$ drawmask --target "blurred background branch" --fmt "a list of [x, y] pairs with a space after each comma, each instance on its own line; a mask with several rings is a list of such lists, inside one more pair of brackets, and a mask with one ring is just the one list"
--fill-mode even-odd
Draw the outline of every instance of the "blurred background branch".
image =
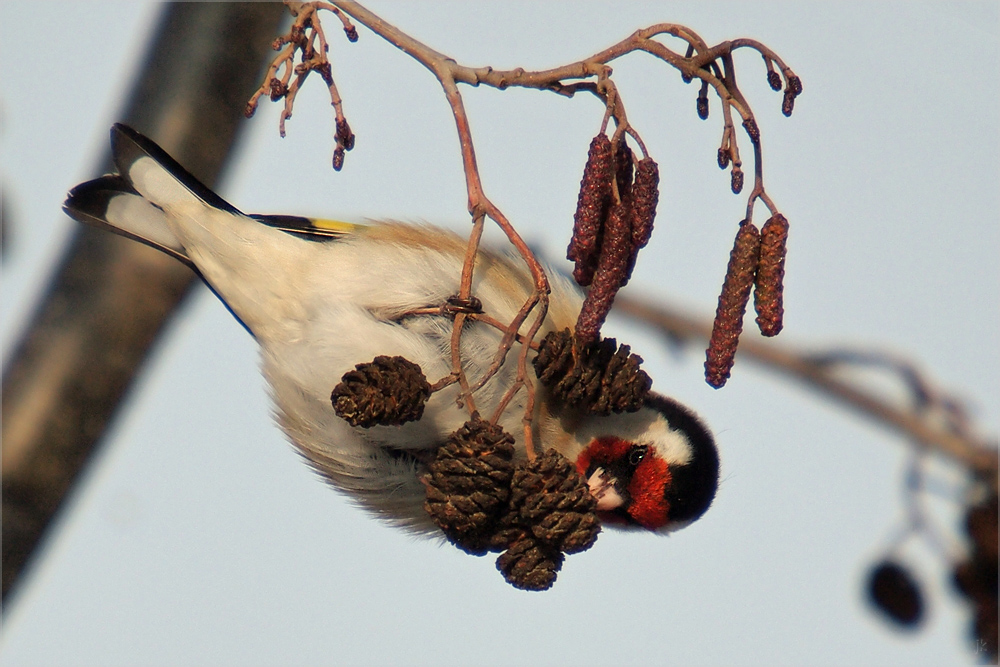
[[[937, 452], [991, 483], [996, 489], [998, 464], [997, 448], [968, 423], [967, 411], [920, 373], [912, 363], [870, 352], [801, 352], [784, 343], [765, 341], [759, 336], [746, 336], [740, 343], [738, 357], [764, 366], [772, 371], [805, 384], [810, 389], [849, 406], [868, 418], [894, 430], [916, 445]], [[693, 316], [664, 303], [629, 296], [618, 299], [615, 312], [642, 324], [653, 327], [673, 344], [706, 344], [712, 329], [710, 320]], [[881, 366], [902, 377], [911, 399], [909, 406], [899, 405], [871, 390], [858, 380], [841, 371], [851, 366]]]

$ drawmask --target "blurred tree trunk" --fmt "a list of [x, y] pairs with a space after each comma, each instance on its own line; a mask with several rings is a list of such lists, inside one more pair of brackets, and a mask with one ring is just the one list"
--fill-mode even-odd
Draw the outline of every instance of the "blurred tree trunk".
[[[102, 231], [80, 226], [55, 274], [48, 291], [5, 370], [2, 391], [2, 591], [5, 600], [87, 461], [164, 324], [193, 284], [194, 274], [180, 263], [148, 247]], [[165, 6], [143, 70], [134, 84], [121, 120], [154, 139], [209, 187], [218, 181], [231, 148], [240, 134], [243, 108], [262, 77], [271, 43], [288, 14], [281, 3], [174, 3]], [[94, 176], [111, 171], [110, 154], [105, 154]]]

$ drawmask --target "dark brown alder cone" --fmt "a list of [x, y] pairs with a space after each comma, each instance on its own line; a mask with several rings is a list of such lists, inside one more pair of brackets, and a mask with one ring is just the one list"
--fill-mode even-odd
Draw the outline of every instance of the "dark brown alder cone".
[[601, 328], [612, 306], [615, 296], [625, 281], [632, 250], [631, 213], [630, 198], [626, 198], [612, 208], [605, 225], [597, 268], [577, 321], [576, 329], [577, 337], [584, 342], [590, 342], [598, 339]]
[[353, 426], [367, 428], [377, 425], [399, 425], [420, 419], [423, 414], [424, 405], [430, 394], [430, 386], [421, 370], [420, 366], [400, 356], [378, 356], [371, 362], [358, 364], [355, 369], [344, 374], [341, 381], [332, 391], [331, 400], [337, 414]]
[[916, 627], [923, 618], [924, 608], [923, 596], [918, 584], [908, 569], [896, 562], [886, 560], [876, 565], [869, 575], [868, 590], [869, 601], [890, 619], [903, 628], [911, 629]]
[[627, 283], [635, 266], [639, 250], [647, 245], [650, 239], [655, 218], [659, 195], [658, 186], [659, 180], [658, 165], [652, 158], [646, 157], [638, 163], [631, 193], [632, 200], [631, 205], [631, 253], [623, 285]]
[[596, 503], [586, 481], [569, 460], [551, 448], [545, 454], [516, 466], [511, 484], [511, 495], [504, 525], [521, 527], [542, 544], [567, 554], [577, 553], [588, 549], [594, 544], [601, 529], [596, 513]]
[[578, 197], [578, 203], [574, 218], [574, 229], [572, 239], [567, 250], [567, 258], [575, 262], [574, 277], [581, 286], [589, 285], [597, 268], [603, 222], [606, 212], [607, 203], [610, 198], [615, 159], [610, 140], [603, 133], [592, 139]]
[[548, 333], [540, 343], [539, 351], [533, 362], [536, 373], [543, 385], [549, 388], [553, 400], [558, 404], [595, 414], [633, 412], [640, 409], [652, 385], [650, 377], [641, 369], [642, 357], [631, 353], [628, 345], [618, 346], [615, 339], [604, 339], [598, 342], [582, 345], [566, 330]]
[[546, 547], [529, 535], [525, 535], [509, 546], [505, 552], [498, 557], [496, 564], [497, 568], [503, 575], [506, 581], [516, 588], [531, 591], [544, 591], [551, 587], [564, 560], [564, 554]]
[[429, 465], [429, 473], [423, 478], [426, 488], [425, 509], [451, 542], [468, 553], [481, 555], [487, 552], [498, 522], [509, 502], [511, 482], [514, 470], [513, 457], [514, 453], [513, 438], [500, 427], [481, 420], [468, 421], [449, 437], [448, 441], [437, 450], [435, 458]]
[[968, 557], [955, 566], [953, 577], [955, 586], [972, 605], [974, 613], [974, 622], [970, 633], [994, 663], [997, 661], [998, 651], [998, 495], [991, 494], [981, 502], [969, 508], [966, 516], [965, 527], [971, 543]]
[[707, 382], [717, 389], [724, 385], [730, 374], [743, 324], [743, 320], [759, 258], [760, 234], [751, 222], [743, 220], [737, 233], [719, 300], [705, 364]]
[[760, 253], [754, 286], [754, 303], [757, 314], [756, 322], [763, 336], [775, 336], [781, 331], [783, 324], [783, 284], [787, 237], [789, 225], [786, 218], [779, 213], [772, 216], [763, 226], [760, 233]]

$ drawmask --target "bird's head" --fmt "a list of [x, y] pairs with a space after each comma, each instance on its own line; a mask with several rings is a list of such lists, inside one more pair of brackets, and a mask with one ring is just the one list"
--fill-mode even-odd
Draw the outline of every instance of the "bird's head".
[[686, 525], [700, 517], [712, 503], [718, 486], [719, 460], [714, 440], [708, 430], [692, 412], [672, 399], [651, 393], [639, 412], [583, 419], [578, 425], [574, 434], [577, 470], [586, 478], [597, 503], [598, 512], [606, 523], [639, 527], [658, 532], [670, 532]]

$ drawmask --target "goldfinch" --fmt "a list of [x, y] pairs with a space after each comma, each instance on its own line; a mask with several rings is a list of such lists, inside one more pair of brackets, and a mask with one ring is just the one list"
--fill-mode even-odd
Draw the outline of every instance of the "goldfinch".
[[[457, 385], [431, 394], [420, 419], [400, 426], [353, 427], [335, 413], [330, 392], [345, 373], [379, 355], [399, 355], [419, 365], [431, 382], [451, 373], [451, 317], [407, 314], [415, 310], [440, 305], [457, 292], [467, 241], [436, 227], [393, 223], [358, 225], [292, 216], [245, 215], [198, 181], [150, 139], [118, 123], [110, 130], [116, 173], [78, 185], [70, 191], [63, 208], [72, 218], [148, 244], [189, 265], [211, 288], [260, 344], [262, 368], [274, 403], [277, 422], [294, 446], [331, 484], [377, 516], [422, 534], [441, 534], [424, 509], [426, 460], [469, 416], [456, 402]], [[542, 451], [553, 448], [573, 462], [589, 484], [605, 522], [667, 533], [703, 515], [716, 494], [719, 466], [717, 450], [709, 431], [691, 411], [670, 398], [651, 393], [638, 412], [598, 416], [558, 412], [551, 406], [541, 385], [535, 422], [536, 446]], [[482, 303], [483, 311], [501, 322], [510, 322], [532, 291], [532, 280], [523, 262], [512, 256], [480, 249], [472, 292]], [[472, 321], [463, 330], [461, 356], [466, 374], [474, 380], [486, 373], [502, 336], [498, 328]], [[552, 271], [549, 314], [539, 335], [573, 326], [583, 300], [578, 287]], [[481, 413], [491, 415], [516, 376], [516, 364], [509, 362], [473, 396]], [[520, 391], [504, 413], [499, 425], [515, 436], [517, 456], [525, 457], [521, 427], [526, 392]]]

